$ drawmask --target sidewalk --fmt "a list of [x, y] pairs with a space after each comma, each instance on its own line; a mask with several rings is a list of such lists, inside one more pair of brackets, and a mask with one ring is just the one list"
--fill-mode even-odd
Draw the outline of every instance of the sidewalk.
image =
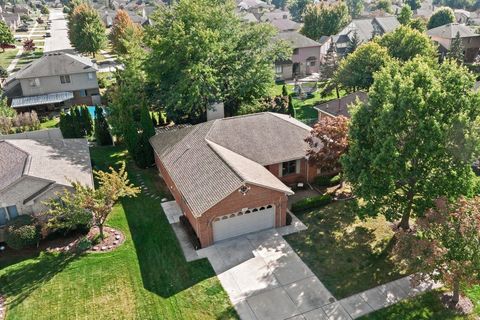
[[[7, 69], [7, 72], [12, 72], [15, 68], [19, 60], [23, 53], [23, 45], [19, 50], [15, 56], [15, 57], [11, 62]], [[38, 25], [38, 24], [36, 21], [33, 27], [30, 31], [28, 35], [26, 37], [27, 39], [32, 37], [32, 36]]]

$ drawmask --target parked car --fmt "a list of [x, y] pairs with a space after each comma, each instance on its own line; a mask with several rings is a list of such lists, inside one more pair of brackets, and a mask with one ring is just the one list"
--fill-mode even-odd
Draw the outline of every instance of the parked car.
[[49, 32], [47, 32], [44, 36], [44, 37], [48, 38], [46, 37], [51, 37], [51, 33]]
[[28, 32], [29, 28], [28, 30], [28, 25], [23, 25], [19, 27], [16, 29], [16, 32]]

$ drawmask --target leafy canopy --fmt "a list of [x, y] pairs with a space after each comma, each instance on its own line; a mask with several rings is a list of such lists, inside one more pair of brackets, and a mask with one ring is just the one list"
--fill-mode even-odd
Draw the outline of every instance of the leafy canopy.
[[117, 11], [114, 19], [109, 37], [113, 47], [114, 51], [118, 54], [123, 54], [127, 53], [127, 46], [126, 42], [132, 41], [132, 39], [137, 39], [142, 37], [143, 32], [141, 27], [133, 22], [127, 12], [127, 11], [121, 9]]
[[401, 218], [400, 227], [409, 228], [409, 216], [422, 216], [426, 209], [432, 206], [432, 200], [442, 196], [453, 198], [471, 193], [473, 186], [473, 176], [471, 165], [478, 154], [478, 111], [479, 95], [473, 91], [475, 79], [466, 69], [448, 61], [439, 66], [427, 59], [418, 57], [403, 64], [392, 62], [374, 75], [374, 83], [370, 89], [368, 102], [359, 106], [353, 114], [350, 127], [350, 142], [349, 151], [341, 161], [347, 177], [353, 187], [355, 193], [361, 200], [359, 214], [365, 216], [384, 215], [390, 222]]
[[212, 0], [181, 0], [169, 6], [160, 7], [152, 17], [153, 25], [146, 31], [146, 43], [151, 50], [145, 65], [149, 82], [153, 84], [158, 100], [163, 104], [168, 117], [178, 123], [186, 122], [197, 123], [206, 119], [206, 110], [215, 102], [223, 101], [227, 115], [234, 115], [241, 104], [252, 102], [268, 94], [274, 78], [273, 61], [286, 58], [291, 51], [287, 49], [285, 42], [272, 42], [275, 30], [267, 24], [245, 24], [235, 13], [235, 5], [232, 1]]
[[94, 55], [100, 50], [104, 48], [106, 45], [107, 38], [105, 33], [106, 29], [97, 11], [87, 3], [83, 3], [76, 6], [68, 17], [68, 35], [73, 47], [81, 53], [86, 53]]
[[349, 21], [348, 8], [344, 2], [340, 2], [336, 4], [328, 4], [322, 3], [309, 5], [306, 9], [304, 16], [304, 25], [301, 30], [301, 33], [312, 39], [318, 39], [322, 36], [327, 36], [337, 34], [341, 29], [347, 25]]
[[305, 12], [307, 8], [310, 4], [314, 4], [314, 0], [293, 0], [289, 3], [288, 7], [294, 21], [301, 22], [303, 21], [303, 17]]
[[5, 50], [5, 45], [8, 45], [14, 43], [15, 41], [14, 37], [11, 31], [8, 27], [4, 21], [0, 21], [0, 43], [2, 46], [2, 52], [6, 51]]
[[448, 7], [444, 7], [437, 10], [436, 10], [430, 18], [428, 22], [427, 27], [428, 29], [432, 29], [446, 24], [455, 22], [455, 17], [454, 13], [452, 9]]

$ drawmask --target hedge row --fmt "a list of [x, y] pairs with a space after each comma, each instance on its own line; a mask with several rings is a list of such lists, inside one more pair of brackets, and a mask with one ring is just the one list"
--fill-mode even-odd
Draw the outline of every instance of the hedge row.
[[315, 184], [319, 186], [326, 187], [331, 187], [337, 185], [341, 182], [341, 177], [338, 173], [338, 175], [330, 176], [317, 176], [314, 181]]
[[312, 209], [318, 208], [328, 204], [332, 201], [332, 197], [329, 195], [321, 195], [319, 196], [305, 198], [293, 204], [291, 210], [295, 213]]

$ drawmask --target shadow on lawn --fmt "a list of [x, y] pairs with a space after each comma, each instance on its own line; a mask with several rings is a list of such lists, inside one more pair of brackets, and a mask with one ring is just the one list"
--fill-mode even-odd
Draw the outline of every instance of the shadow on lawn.
[[[163, 297], [170, 297], [203, 281], [214, 276], [214, 271], [206, 259], [187, 263], [175, 235], [162, 210], [160, 200], [149, 197], [143, 193], [133, 199], [124, 199], [122, 203], [126, 216], [137, 255], [144, 287], [148, 290]], [[165, 197], [163, 189], [158, 187], [160, 180], [157, 173], [152, 170], [141, 170], [145, 184], [149, 187], [150, 192], [156, 193], [161, 198]], [[139, 185], [138, 178], [133, 175], [129, 175], [135, 185]], [[137, 171], [137, 168], [129, 172]]]
[[303, 221], [309, 228], [304, 232], [286, 238], [299, 255], [337, 299], [343, 298], [381, 284], [400, 278], [401, 272], [391, 259], [391, 251], [394, 243], [391, 236], [378, 235], [376, 227], [363, 224], [355, 224], [356, 217], [351, 206], [343, 203], [334, 203], [319, 210], [315, 210], [298, 215], [299, 219]]
[[20, 264], [17, 266], [12, 266], [4, 273], [0, 277], [0, 283], [2, 284], [0, 288], [0, 293], [8, 298], [8, 304], [10, 308], [15, 307], [23, 301], [34, 291], [43, 285], [68, 266], [72, 262], [77, 259], [80, 255], [75, 254], [42, 252], [33, 261], [26, 264]]

